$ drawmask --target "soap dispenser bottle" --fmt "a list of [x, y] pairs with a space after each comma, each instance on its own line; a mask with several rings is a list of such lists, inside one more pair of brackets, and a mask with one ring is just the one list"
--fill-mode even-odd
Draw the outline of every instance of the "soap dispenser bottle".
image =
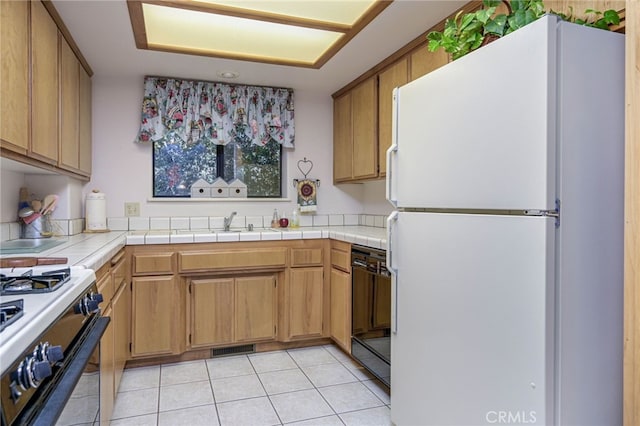
[[291, 218], [290, 227], [293, 228], [298, 228], [299, 226], [299, 217], [298, 208], [296, 207], [297, 208], [293, 210]]
[[279, 220], [279, 215], [277, 209], [274, 209], [274, 210], [271, 223], [271, 227], [274, 228], [278, 228], [280, 227]]

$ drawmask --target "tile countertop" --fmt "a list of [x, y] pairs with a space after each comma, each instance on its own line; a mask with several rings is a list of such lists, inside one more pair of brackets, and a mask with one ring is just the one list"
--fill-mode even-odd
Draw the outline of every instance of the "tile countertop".
[[387, 249], [386, 228], [363, 226], [333, 226], [331, 227], [303, 227], [295, 229], [258, 229], [251, 232], [244, 230], [240, 232], [227, 232], [207, 230], [156, 230], [134, 231], [115, 231], [103, 233], [84, 233], [67, 237], [55, 237], [65, 242], [53, 248], [39, 253], [24, 253], [13, 255], [7, 255], [2, 257], [27, 256], [50, 257], [67, 257], [71, 265], [84, 267], [96, 270], [111, 259], [122, 248], [126, 245], [167, 244], [210, 242], [254, 241], [262, 241], [329, 238], [380, 249]]

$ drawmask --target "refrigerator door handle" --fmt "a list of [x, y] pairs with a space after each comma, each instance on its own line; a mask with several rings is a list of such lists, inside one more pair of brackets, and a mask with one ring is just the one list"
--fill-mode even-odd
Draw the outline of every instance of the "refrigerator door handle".
[[397, 207], [397, 200], [393, 191], [393, 167], [395, 155], [394, 154], [398, 151], [397, 139], [398, 97], [398, 90], [396, 87], [393, 91], [392, 125], [392, 143], [386, 154], [386, 199], [395, 207]]
[[391, 275], [391, 290], [392, 294], [391, 313], [391, 330], [393, 334], [397, 333], [397, 325], [398, 321], [397, 314], [398, 293], [397, 288], [397, 270], [393, 264], [393, 245], [392, 241], [393, 233], [393, 228], [398, 218], [398, 212], [394, 211], [387, 219], [387, 241], [386, 262], [386, 266]]

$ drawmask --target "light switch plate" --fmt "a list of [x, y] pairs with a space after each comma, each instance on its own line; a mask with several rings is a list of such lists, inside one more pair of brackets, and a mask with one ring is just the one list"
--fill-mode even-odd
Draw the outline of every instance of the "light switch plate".
[[124, 206], [125, 214], [126, 217], [135, 217], [140, 216], [140, 204], [137, 202], [125, 202]]

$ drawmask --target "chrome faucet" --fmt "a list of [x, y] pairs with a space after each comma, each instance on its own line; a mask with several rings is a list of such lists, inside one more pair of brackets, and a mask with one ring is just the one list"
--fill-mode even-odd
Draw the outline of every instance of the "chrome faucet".
[[224, 220], [224, 231], [226, 232], [230, 231], [230, 226], [234, 216], [238, 213], [234, 211], [230, 214], [230, 216], [229, 217], [225, 217]]

